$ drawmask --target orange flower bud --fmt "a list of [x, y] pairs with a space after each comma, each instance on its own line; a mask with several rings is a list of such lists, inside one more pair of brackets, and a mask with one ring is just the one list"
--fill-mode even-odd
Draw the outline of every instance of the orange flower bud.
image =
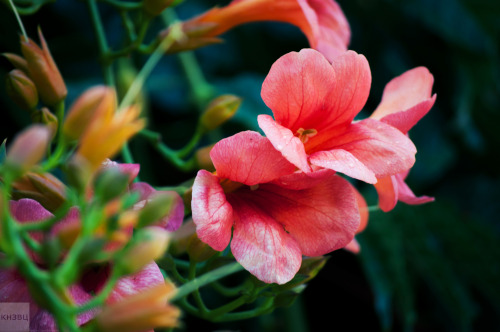
[[52, 139], [54, 137], [57, 131], [58, 127], [58, 122], [59, 122], [57, 118], [48, 108], [44, 107], [40, 110], [38, 110], [32, 113], [32, 119], [34, 122], [43, 124], [47, 126], [52, 130], [53, 135]]
[[12, 194], [13, 198], [17, 200], [23, 198], [31, 198], [37, 201], [48, 210], [52, 212], [56, 210], [63, 204], [66, 199], [66, 186], [58, 179], [49, 173], [38, 174], [38, 173], [29, 172], [13, 184], [13, 190]]
[[127, 140], [143, 128], [145, 124], [144, 120], [139, 119], [140, 112], [137, 107], [133, 106], [114, 114], [114, 108], [106, 109], [93, 117], [91, 124], [85, 131], [80, 141], [80, 146], [76, 154], [86, 159], [90, 167], [91, 171], [97, 170], [106, 159], [112, 157], [123, 145]]
[[30, 74], [29, 73], [28, 65], [25, 59], [18, 55], [10, 53], [5, 53], [3, 54], [2, 54], [15, 68], [22, 71], [26, 74]]
[[129, 248], [123, 260], [117, 263], [117, 267], [123, 270], [124, 273], [128, 274], [132, 274], [140, 271], [143, 267], [162, 256], [168, 247], [170, 236], [169, 232], [162, 228], [153, 226], [142, 229], [137, 232], [137, 241], [133, 246]]
[[37, 106], [38, 102], [38, 93], [34, 83], [32, 81], [24, 72], [18, 69], [13, 69], [8, 75], [6, 81], [6, 89], [7, 93], [12, 100], [21, 108], [27, 110], [33, 110]]
[[151, 330], [158, 327], [177, 327], [180, 314], [179, 309], [173, 306], [168, 304], [168, 300], [172, 298], [176, 290], [174, 285], [168, 281], [140, 292], [126, 297], [119, 301], [104, 307], [102, 311], [98, 314], [93, 323], [97, 331], [116, 332], [137, 332]]
[[110, 112], [112, 113], [116, 107], [116, 95], [113, 89], [105, 86], [96, 86], [85, 91], [75, 102], [70, 109], [64, 122], [63, 129], [64, 135], [70, 139], [79, 139], [90, 125], [93, 119], [104, 115], [102, 113]]
[[153, 17], [160, 15], [163, 11], [164, 10], [172, 4], [175, 0], [144, 0], [143, 3], [144, 8], [145, 12], [152, 16]]
[[39, 162], [43, 158], [45, 154], [52, 135], [50, 128], [42, 125], [32, 125], [19, 134], [15, 139], [7, 153], [6, 164], [13, 166], [18, 169], [23, 170], [27, 170]]
[[44, 103], [50, 106], [54, 106], [64, 99], [67, 94], [67, 89], [60, 73], [51, 55], [47, 45], [40, 29], [39, 30], [39, 36], [42, 48], [37, 45], [31, 39], [25, 40], [25, 38], [21, 36], [21, 48], [23, 55], [26, 60], [29, 72], [29, 75], [34, 82], [38, 90], [40, 96]]
[[[210, 22], [198, 22], [195, 24], [190, 24], [192, 25], [184, 24], [182, 26], [182, 30], [184, 34], [185, 38], [176, 41], [167, 51], [167, 53], [173, 53], [192, 50], [206, 46], [220, 43], [223, 41], [219, 38], [215, 37], [211, 35], [211, 31], [217, 28], [218, 24]], [[158, 39], [163, 40], [170, 32], [170, 27], [159, 32]]]
[[233, 95], [222, 95], [213, 100], [208, 106], [205, 110], [200, 119], [200, 125], [207, 131], [213, 130], [221, 125], [228, 120], [235, 114], [241, 103], [241, 98]]
[[211, 172], [215, 171], [215, 168], [212, 161], [210, 157], [210, 152], [215, 144], [214, 144], [198, 149], [195, 153], [195, 159], [199, 169], [204, 169]]

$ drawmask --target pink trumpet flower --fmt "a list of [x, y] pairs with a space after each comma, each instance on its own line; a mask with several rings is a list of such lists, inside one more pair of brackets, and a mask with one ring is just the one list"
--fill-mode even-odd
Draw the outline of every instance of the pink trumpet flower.
[[369, 119], [353, 122], [354, 117], [361, 111], [368, 97], [371, 83], [371, 73], [366, 58], [352, 51], [348, 51], [335, 58], [331, 65], [317, 50], [305, 49], [298, 52], [292, 52], [283, 56], [274, 63], [262, 86], [262, 97], [267, 106], [273, 111], [274, 119], [268, 115], [259, 115], [258, 120], [259, 125], [276, 149], [288, 160], [304, 172], [309, 173], [313, 171], [313, 166], [330, 169], [372, 184], [376, 183], [378, 179], [397, 174], [412, 167], [415, 161], [416, 148], [408, 137], [392, 126], [374, 119]]
[[[436, 94], [432, 95], [432, 87], [434, 79], [431, 73], [424, 67], [418, 67], [404, 73], [390, 81], [385, 87], [381, 103], [369, 118], [376, 119], [388, 124], [400, 130], [403, 134], [407, 134], [410, 129], [432, 108], [436, 99]], [[398, 200], [407, 204], [416, 205], [434, 201], [434, 197], [422, 196], [417, 198], [405, 182], [409, 169], [400, 173], [386, 177], [379, 178], [375, 186], [379, 196], [379, 206], [383, 211], [388, 212], [394, 208]]]
[[200, 169], [193, 185], [192, 200], [192, 214], [198, 237], [214, 249], [220, 251], [224, 250], [230, 243], [231, 251], [238, 262], [251, 273], [264, 282], [283, 284], [292, 279], [300, 267], [303, 255], [310, 256], [318, 256], [346, 246], [352, 239], [360, 223], [360, 216], [355, 194], [350, 184], [330, 170], [324, 169], [308, 175], [300, 172], [274, 149], [268, 139], [255, 132], [246, 131], [220, 141], [213, 148], [210, 155], [216, 170], [215, 174]]

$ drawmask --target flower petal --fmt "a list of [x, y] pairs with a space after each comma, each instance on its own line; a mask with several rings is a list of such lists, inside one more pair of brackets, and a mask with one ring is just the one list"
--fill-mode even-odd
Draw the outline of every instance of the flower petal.
[[343, 247], [352, 240], [360, 222], [360, 216], [354, 191], [346, 180], [336, 175], [332, 175], [326, 178], [320, 183], [303, 190], [292, 190], [272, 184], [261, 184], [258, 189], [253, 191], [241, 191], [237, 193], [247, 201], [252, 201], [276, 221], [283, 225], [286, 230], [298, 243], [303, 254], [307, 256], [315, 256], [322, 255]]
[[350, 177], [372, 184], [376, 183], [377, 179], [372, 171], [369, 169], [361, 162], [349, 152], [341, 149], [336, 149], [332, 150], [315, 152], [309, 159], [311, 164], [340, 172]]
[[402, 172], [412, 167], [415, 161], [416, 148], [409, 138], [393, 127], [382, 122], [372, 119], [366, 119], [359, 122], [353, 123], [348, 129], [333, 140], [328, 150], [339, 149], [346, 150], [373, 172], [378, 179]]
[[273, 65], [263, 84], [261, 94], [265, 103], [273, 112], [275, 120], [281, 125], [289, 129], [295, 134], [300, 128], [307, 129], [315, 129], [318, 133], [314, 140], [323, 142], [332, 136], [330, 128], [348, 125], [364, 105], [368, 97], [371, 81], [371, 75], [368, 63], [365, 57], [352, 51], [345, 52], [340, 56], [336, 57], [331, 65], [319, 52], [311, 49], [304, 49], [298, 53], [294, 52], [288, 53], [277, 60]]
[[277, 150], [291, 163], [304, 172], [308, 173], [312, 171], [308, 163], [304, 146], [300, 139], [294, 136], [290, 130], [282, 126], [276, 122], [268, 115], [259, 115], [258, 118], [259, 127], [263, 130], [267, 137], [274, 147]]
[[432, 107], [436, 98], [436, 94], [431, 97], [432, 87], [434, 79], [426, 67], [418, 67], [404, 73], [390, 81], [385, 87], [381, 103], [370, 117], [374, 119], [378, 119], [395, 127], [406, 134]]
[[119, 279], [110, 295], [105, 303], [109, 304], [117, 302], [129, 296], [139, 293], [149, 288], [164, 282], [164, 278], [157, 264], [153, 262], [147, 265], [140, 271], [132, 275], [123, 277]]
[[409, 187], [404, 180], [405, 176], [402, 174], [398, 174], [393, 177], [396, 183], [397, 183], [398, 197], [399, 200], [407, 204], [414, 205], [418, 205], [434, 201], [435, 200], [433, 197], [425, 196], [416, 197], [415, 195]]
[[373, 113], [371, 117], [376, 119], [380, 119], [387, 115], [402, 111], [409, 109], [426, 100], [431, 98], [432, 87], [434, 80], [433, 75], [424, 67], [418, 67], [407, 71], [401, 75], [393, 79], [386, 85], [381, 102], [377, 108]]
[[210, 153], [211, 158], [217, 171], [218, 177], [229, 179], [232, 181], [243, 183], [250, 186], [271, 181], [281, 176], [292, 173], [295, 169], [272, 145], [268, 139], [253, 131], [244, 131], [220, 141], [213, 148]]
[[338, 3], [334, 1], [312, 0], [297, 0], [303, 10], [305, 16], [308, 21], [312, 31], [312, 36], [308, 36], [311, 47], [319, 51], [330, 61], [340, 54], [346, 51], [350, 40], [351, 31], [347, 20]]
[[318, 169], [313, 172], [309, 173], [305, 173], [298, 171], [293, 173], [289, 175], [284, 176], [271, 182], [272, 183], [284, 188], [294, 190], [298, 190], [307, 189], [313, 187], [322, 183], [326, 179], [334, 175], [336, 173], [329, 169]]
[[255, 205], [240, 198], [239, 195], [230, 195], [230, 201], [233, 206], [235, 213], [235, 222], [231, 249], [234, 256], [241, 265], [260, 280], [269, 283], [283, 284], [291, 280], [300, 268], [302, 257], [300, 249], [297, 243], [290, 235], [286, 233], [283, 227]]
[[192, 200], [191, 204], [193, 221], [196, 225], [196, 230], [199, 238], [216, 250], [221, 251], [225, 249], [229, 243], [231, 238], [231, 230], [233, 223], [233, 209], [227, 201], [223, 190], [219, 183], [219, 178], [204, 170], [200, 170], [198, 173], [193, 185]]
[[382, 211], [387, 212], [391, 211], [396, 205], [398, 200], [398, 186], [395, 180], [395, 176], [389, 176], [382, 178], [378, 179], [378, 182], [374, 185], [379, 197], [379, 206]]

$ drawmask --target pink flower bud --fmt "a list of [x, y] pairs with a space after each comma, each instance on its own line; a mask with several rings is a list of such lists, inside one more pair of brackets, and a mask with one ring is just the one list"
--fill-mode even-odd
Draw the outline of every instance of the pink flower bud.
[[26, 170], [38, 163], [43, 158], [45, 154], [52, 135], [50, 128], [42, 125], [32, 125], [19, 134], [15, 139], [7, 153], [6, 163], [19, 169]]

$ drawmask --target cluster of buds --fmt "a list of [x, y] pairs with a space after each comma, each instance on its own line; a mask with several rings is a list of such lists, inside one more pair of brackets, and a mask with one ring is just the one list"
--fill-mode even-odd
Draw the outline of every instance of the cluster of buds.
[[29, 111], [34, 111], [38, 105], [40, 98], [44, 104], [50, 107], [54, 107], [66, 98], [67, 93], [67, 89], [63, 79], [52, 56], [40, 29], [39, 30], [39, 38], [41, 43], [41, 47], [37, 45], [34, 41], [21, 35], [21, 50], [24, 57], [9, 53], [3, 55], [13, 64], [16, 69], [12, 70], [7, 77], [7, 92], [18, 106]]

